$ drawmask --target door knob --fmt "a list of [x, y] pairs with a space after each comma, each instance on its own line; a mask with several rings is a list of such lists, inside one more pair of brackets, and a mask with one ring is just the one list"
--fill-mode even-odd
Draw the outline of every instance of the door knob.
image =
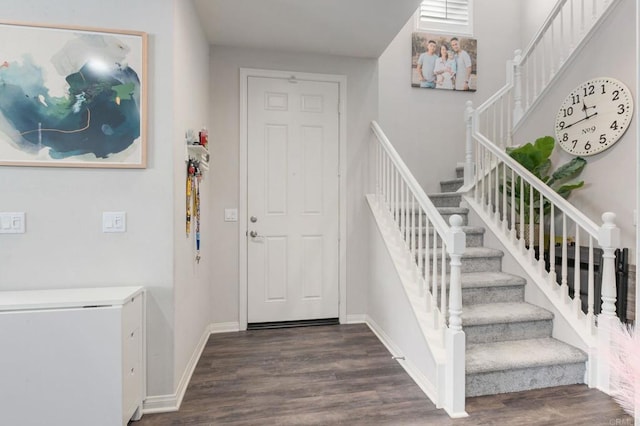
[[258, 219], [256, 218], [258, 217], [252, 216], [251, 215], [250, 220], [253, 223], [257, 222]]
[[255, 231], [250, 231], [249, 236], [250, 234], [250, 237], [254, 238], [258, 236], [258, 233]]

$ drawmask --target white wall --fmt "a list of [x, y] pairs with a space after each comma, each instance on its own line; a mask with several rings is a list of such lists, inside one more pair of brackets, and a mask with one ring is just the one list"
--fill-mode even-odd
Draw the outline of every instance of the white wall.
[[521, 24], [521, 49], [526, 49], [529, 43], [536, 34], [545, 21], [558, 0], [537, 0], [535, 1], [521, 0], [522, 7], [519, 21]]
[[411, 34], [414, 30], [414, 18], [410, 19], [379, 59], [379, 121], [383, 130], [426, 192], [440, 192], [439, 181], [454, 178], [456, 163], [464, 160], [465, 127], [464, 122], [465, 101], [472, 100], [477, 107], [506, 83], [506, 59], [513, 57], [514, 49], [519, 48], [520, 34], [519, 20], [520, 16], [520, 2], [493, 0], [484, 0], [474, 8], [474, 36], [478, 43], [478, 92], [452, 92], [444, 90], [429, 90], [410, 87], [411, 65]]
[[213, 238], [217, 243], [212, 251], [213, 285], [213, 323], [239, 322], [238, 297], [239, 276], [238, 253], [239, 247], [237, 223], [223, 221], [224, 208], [234, 208], [239, 206], [239, 69], [243, 67], [347, 75], [347, 156], [347, 228], [347, 314], [364, 314], [366, 309], [367, 261], [366, 255], [367, 239], [366, 223], [362, 218], [366, 213], [365, 193], [368, 185], [367, 159], [370, 121], [376, 118], [378, 98], [377, 93], [377, 60], [300, 53], [296, 54], [272, 51], [213, 46], [211, 54], [212, 92], [212, 135], [211, 140], [212, 162], [211, 178], [213, 205]]
[[[363, 218], [367, 221], [370, 241], [367, 251], [370, 258], [371, 276], [368, 293], [367, 322], [384, 341], [393, 356], [404, 357], [405, 361], [399, 361], [403, 367], [409, 371], [421, 388], [436, 405], [440, 404], [438, 386], [442, 384], [442, 373], [439, 378], [438, 361], [442, 367], [442, 352], [439, 361], [427, 342], [425, 335], [429, 328], [424, 325], [427, 321], [424, 312], [418, 319], [414, 310], [415, 306], [425, 299], [417, 297], [417, 284], [407, 277], [401, 278], [397, 268], [402, 262], [397, 254], [404, 252], [393, 240], [395, 231], [384, 227], [393, 226], [393, 220], [384, 217], [388, 212], [377, 212], [377, 218], [372, 207]], [[414, 290], [412, 295], [407, 294], [403, 280], [407, 282], [406, 286], [413, 286]], [[395, 250], [395, 263], [392, 254]], [[385, 219], [392, 223], [384, 223]], [[442, 351], [442, 347], [434, 350]], [[403, 270], [404, 275], [410, 275]]]
[[[148, 301], [148, 389], [151, 394], [165, 394], [173, 391], [173, 305], [172, 301], [173, 257], [172, 154], [172, 66], [172, 0], [155, 0], [151, 14], [148, 0], [114, 0], [109, 2], [78, 0], [4, 0], [2, 4], [2, 20], [36, 22], [54, 25], [77, 25], [145, 31], [149, 34], [149, 53], [148, 168], [140, 170], [19, 167], [0, 167], [0, 211], [26, 211], [26, 233], [19, 235], [0, 235], [0, 290], [8, 290], [127, 285], [143, 285], [150, 289]], [[102, 211], [125, 211], [127, 215], [127, 232], [123, 234], [106, 234], [101, 231]]]
[[[638, 108], [636, 80], [637, 76], [636, 65], [637, 46], [634, 47], [636, 6], [632, 1], [621, 1], [588, 43], [585, 48], [554, 85], [547, 96], [536, 108], [528, 119], [514, 137], [514, 143], [518, 144], [534, 140], [538, 137], [546, 135], [555, 136], [554, 130], [555, 116], [560, 105], [568, 93], [585, 80], [596, 77], [607, 76], [615, 78], [626, 84], [635, 96], [635, 107]], [[617, 215], [616, 223], [620, 227], [622, 236], [621, 246], [629, 248], [634, 253], [636, 242], [636, 232], [633, 222], [633, 211], [636, 207], [637, 190], [636, 177], [637, 123], [633, 123], [625, 134], [613, 147], [602, 153], [587, 158], [588, 164], [579, 178], [585, 180], [585, 187], [575, 191], [568, 200], [582, 210], [596, 223], [601, 224], [601, 216], [604, 211], [614, 211]], [[558, 146], [552, 157], [554, 165], [559, 165], [573, 158]], [[629, 261], [635, 262], [635, 253]]]
[[211, 314], [211, 250], [213, 243], [211, 224], [211, 176], [205, 171], [200, 187], [201, 207], [201, 220], [200, 224], [201, 242], [200, 253], [202, 258], [199, 264], [195, 262], [196, 251], [195, 244], [195, 215], [192, 223], [190, 235], [187, 239], [185, 226], [186, 168], [184, 159], [185, 143], [185, 131], [190, 128], [196, 132], [203, 127], [208, 127], [210, 100], [209, 44], [205, 36], [192, 2], [178, 0], [174, 2], [175, 9], [174, 54], [173, 62], [174, 70], [174, 101], [173, 106], [174, 128], [173, 136], [174, 150], [174, 261], [175, 265], [174, 294], [175, 321], [174, 328], [175, 357], [174, 362], [174, 387], [179, 384], [190, 360], [210, 322]]

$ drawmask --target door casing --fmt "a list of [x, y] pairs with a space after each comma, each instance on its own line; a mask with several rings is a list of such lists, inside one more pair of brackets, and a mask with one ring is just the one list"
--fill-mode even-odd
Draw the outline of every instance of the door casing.
[[304, 80], [338, 83], [339, 87], [339, 147], [339, 232], [340, 239], [339, 250], [339, 323], [346, 323], [347, 318], [346, 299], [346, 199], [346, 121], [347, 80], [345, 75], [323, 74], [244, 68], [240, 68], [240, 156], [239, 163], [240, 179], [239, 212], [239, 330], [246, 330], [248, 319], [248, 265], [247, 252], [248, 244], [247, 229], [248, 163], [248, 134], [247, 130], [248, 122], [248, 77], [276, 78]]

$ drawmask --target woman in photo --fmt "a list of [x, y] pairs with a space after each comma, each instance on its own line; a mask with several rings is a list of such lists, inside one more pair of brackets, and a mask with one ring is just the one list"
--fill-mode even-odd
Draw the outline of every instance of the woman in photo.
[[454, 52], [448, 48], [447, 44], [443, 43], [440, 47], [440, 55], [436, 61], [434, 69], [434, 73], [436, 77], [436, 88], [454, 90], [454, 77], [456, 73], [456, 63], [454, 57]]

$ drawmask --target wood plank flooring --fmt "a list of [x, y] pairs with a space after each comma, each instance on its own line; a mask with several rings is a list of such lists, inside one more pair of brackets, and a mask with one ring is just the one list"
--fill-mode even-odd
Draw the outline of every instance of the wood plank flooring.
[[131, 426], [196, 425], [463, 425], [633, 425], [633, 419], [625, 414], [611, 398], [599, 391], [578, 385], [467, 399], [468, 419], [450, 419], [445, 412], [432, 404], [365, 324], [252, 331], [211, 335], [188, 387], [180, 412], [147, 415]]

